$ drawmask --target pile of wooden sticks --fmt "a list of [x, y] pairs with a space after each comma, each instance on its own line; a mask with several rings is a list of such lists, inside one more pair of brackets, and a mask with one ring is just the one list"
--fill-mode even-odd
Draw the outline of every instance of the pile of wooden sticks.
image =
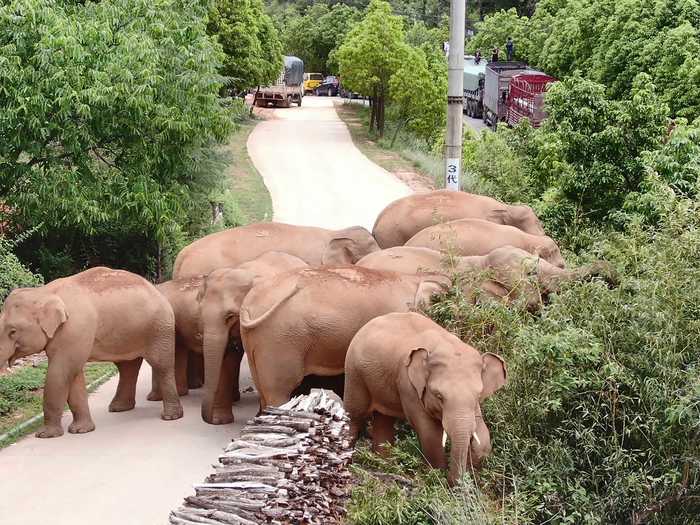
[[226, 524], [235, 525], [268, 524], [296, 524], [321, 525], [341, 523], [345, 512], [345, 501], [349, 495], [351, 476], [348, 467], [352, 454], [348, 436], [348, 421], [339, 398], [329, 390], [313, 389], [309, 395], [298, 396], [279, 408], [268, 408], [252, 420], [242, 429], [240, 438], [234, 440], [225, 450], [213, 472], [204, 483], [195, 485], [196, 496], [186, 497], [182, 506], [171, 512], [169, 520], [172, 525]]

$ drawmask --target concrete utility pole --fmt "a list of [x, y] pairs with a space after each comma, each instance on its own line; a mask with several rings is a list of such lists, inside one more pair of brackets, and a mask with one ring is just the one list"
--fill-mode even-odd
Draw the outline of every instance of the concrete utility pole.
[[466, 6], [466, 0], [451, 0], [450, 13], [450, 33], [448, 63], [448, 96], [446, 146], [446, 188], [457, 191], [460, 189], [460, 180], [462, 149], [463, 82], [465, 18]]

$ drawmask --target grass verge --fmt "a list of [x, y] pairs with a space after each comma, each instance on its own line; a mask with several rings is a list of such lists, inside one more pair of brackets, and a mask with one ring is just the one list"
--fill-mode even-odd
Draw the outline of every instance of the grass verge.
[[[8, 375], [0, 376], [0, 436], [42, 412], [43, 388], [48, 366], [47, 362], [34, 366], [28, 366]], [[90, 393], [116, 373], [117, 369], [113, 363], [88, 363], [83, 370]], [[40, 420], [34, 425], [30, 426], [0, 442], [0, 448], [7, 446], [27, 434], [32, 432], [42, 424]]]
[[354, 143], [363, 154], [371, 160], [411, 186], [415, 189], [433, 189], [438, 186], [443, 177], [444, 169], [442, 165], [442, 160], [416, 146], [415, 141], [406, 135], [400, 135], [394, 146], [390, 144], [391, 129], [381, 138], [369, 133], [369, 108], [355, 103], [341, 103], [334, 106], [339, 116], [348, 127]]
[[226, 209], [227, 205], [234, 207], [236, 215], [235, 221], [238, 225], [268, 220], [272, 220], [272, 203], [270, 195], [261, 177], [249, 156], [247, 150], [247, 142], [250, 135], [257, 124], [256, 120], [249, 119], [238, 124], [238, 128], [232, 135], [225, 149], [233, 160], [226, 173], [230, 183], [230, 198], [224, 204]]

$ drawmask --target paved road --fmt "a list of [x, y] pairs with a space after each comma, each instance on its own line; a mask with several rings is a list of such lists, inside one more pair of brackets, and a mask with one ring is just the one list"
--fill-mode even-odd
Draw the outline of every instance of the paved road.
[[463, 120], [465, 126], [470, 128], [474, 131], [478, 133], [484, 129], [488, 129], [487, 125], [483, 123], [482, 119], [474, 118], [464, 115]]
[[[42, 440], [29, 436], [0, 452], [0, 524], [5, 525], [150, 525], [166, 523], [169, 509], [178, 505], [184, 496], [192, 494], [192, 484], [203, 479], [211, 470], [210, 466], [238, 428], [258, 410], [257, 395], [249, 393], [233, 408], [237, 421], [234, 425], [214, 426], [205, 424], [200, 417], [201, 390], [197, 390], [182, 398], [186, 417], [169, 423], [159, 419], [161, 404], [144, 400], [150, 388], [150, 368], [146, 365], [142, 368], [137, 391], [137, 407], [132, 411], [116, 414], [107, 412], [107, 407], [116, 389], [116, 377], [104, 384], [90, 398], [91, 412], [96, 425], [96, 431], [83, 435], [65, 435], [59, 438]], [[251, 385], [250, 375], [245, 373], [242, 387]], [[63, 421], [64, 429], [70, 422], [70, 415], [65, 413]]]
[[303, 100], [303, 106], [276, 110], [273, 118], [258, 125], [249, 137], [248, 150], [256, 167], [262, 175], [271, 194], [275, 221], [337, 229], [360, 224], [371, 230], [378, 213], [391, 201], [412, 193], [409, 188], [386, 171], [370, 161], [354, 146], [347, 128], [337, 115], [331, 98], [307, 96]]
[[[200, 416], [201, 389], [182, 399], [186, 416], [178, 421], [166, 422], [159, 419], [160, 404], [144, 401], [150, 385], [150, 368], [144, 364], [138, 386], [137, 406], [133, 411], [117, 414], [107, 413], [107, 407], [116, 389], [116, 379], [109, 381], [90, 397], [90, 406], [97, 428], [95, 432], [79, 436], [67, 434], [57, 439], [40, 440], [30, 436], [0, 452], [0, 525], [151, 525], [166, 522], [169, 510], [181, 502], [183, 497], [192, 493], [192, 483], [202, 480], [219, 453], [244, 422], [257, 411], [257, 395], [248, 393], [233, 407], [237, 421], [233, 425], [213, 426], [202, 423]], [[248, 149], [272, 194], [276, 220], [328, 227], [341, 227], [360, 224], [371, 228], [377, 213], [392, 200], [411, 193], [407, 187], [367, 159], [354, 147], [346, 127], [339, 119], [329, 99], [306, 97], [303, 108], [276, 109], [273, 120], [262, 122], [251, 136]], [[245, 366], [242, 375], [242, 389], [252, 382]], [[66, 428], [71, 417], [65, 414], [63, 423]]]

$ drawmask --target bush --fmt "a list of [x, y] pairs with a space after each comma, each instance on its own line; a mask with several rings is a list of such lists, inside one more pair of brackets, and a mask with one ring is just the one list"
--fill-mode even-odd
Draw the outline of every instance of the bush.
[[397, 444], [391, 448], [386, 458], [374, 455], [366, 444], [360, 445], [355, 453], [353, 472], [359, 482], [353, 490], [351, 502], [348, 511], [348, 522], [357, 525], [422, 525], [427, 524], [450, 525], [489, 525], [498, 523], [492, 510], [487, 507], [489, 503], [469, 477], [465, 477], [459, 485], [451, 489], [447, 485], [444, 472], [429, 469], [422, 456], [417, 438], [410, 428], [403, 424]]
[[15, 244], [0, 236], [0, 304], [4, 301], [8, 294], [14, 289], [20, 287], [27, 287], [38, 286], [43, 284], [42, 276], [31, 272], [30, 270], [23, 266], [13, 251]]
[[518, 509], [519, 523], [690, 523], [693, 510], [697, 513], [700, 487], [700, 359], [696, 350], [700, 345], [700, 258], [700, 205], [695, 201], [677, 200], [666, 205], [667, 211], [658, 229], [646, 229], [632, 222], [623, 233], [614, 233], [596, 244], [586, 258], [602, 257], [612, 262], [623, 278], [618, 288], [610, 290], [601, 282], [570, 284], [536, 318], [522, 310], [489, 303], [474, 308], [455, 295], [435, 306], [432, 313], [435, 319], [481, 350], [499, 352], [508, 362], [510, 385], [485, 403], [484, 412], [492, 433], [494, 452], [487, 462], [481, 478], [490, 492], [502, 497], [507, 508]]

